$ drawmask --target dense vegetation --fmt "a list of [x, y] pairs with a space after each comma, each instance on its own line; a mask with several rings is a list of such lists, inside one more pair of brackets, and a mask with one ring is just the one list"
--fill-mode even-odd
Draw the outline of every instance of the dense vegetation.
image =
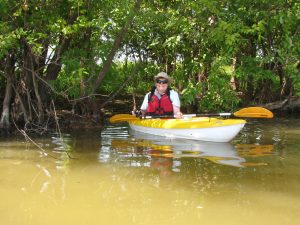
[[[63, 107], [72, 110], [75, 114], [99, 116], [101, 110], [107, 106], [106, 101], [118, 96], [138, 96], [144, 94], [152, 84], [153, 75], [160, 71], [167, 71], [174, 79], [173, 87], [180, 92], [183, 105], [187, 111], [202, 111], [231, 110], [245, 105], [260, 104], [281, 100], [300, 94], [300, 34], [300, 4], [298, 0], [137, 0], [28, 0], [21, 1], [10, 0], [0, 0], [0, 99], [3, 103], [0, 126], [4, 130], [9, 130], [13, 122], [26, 127], [37, 125], [46, 127], [50, 118], [54, 118], [55, 111]], [[104, 95], [110, 95], [109, 99], [98, 98]]]

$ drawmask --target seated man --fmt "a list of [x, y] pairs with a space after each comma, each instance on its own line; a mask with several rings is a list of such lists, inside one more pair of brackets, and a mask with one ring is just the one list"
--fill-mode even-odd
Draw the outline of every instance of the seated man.
[[151, 116], [159, 116], [168, 115], [173, 116], [176, 118], [182, 118], [182, 114], [180, 111], [180, 101], [179, 96], [177, 92], [169, 88], [169, 83], [171, 82], [171, 78], [164, 72], [160, 72], [154, 77], [155, 85], [150, 92], [145, 95], [144, 100], [142, 104], [141, 109], [142, 116], [150, 115]]

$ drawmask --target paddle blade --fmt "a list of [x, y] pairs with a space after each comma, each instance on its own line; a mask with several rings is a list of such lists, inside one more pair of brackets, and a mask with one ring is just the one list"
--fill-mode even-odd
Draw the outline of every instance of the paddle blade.
[[239, 117], [257, 118], [273, 118], [273, 113], [267, 109], [260, 107], [247, 107], [249, 108], [244, 108], [234, 113], [234, 116]]
[[130, 114], [118, 114], [116, 115], [115, 115], [111, 117], [110, 117], [109, 121], [112, 123], [123, 122], [134, 120], [140, 119], [135, 116]]

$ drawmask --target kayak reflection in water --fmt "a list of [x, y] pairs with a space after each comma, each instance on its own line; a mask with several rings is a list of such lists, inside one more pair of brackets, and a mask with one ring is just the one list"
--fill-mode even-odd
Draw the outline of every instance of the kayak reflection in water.
[[[273, 145], [265, 145], [243, 144], [232, 145], [231, 143], [225, 143], [209, 142], [172, 138], [167, 138], [159, 136], [151, 135], [136, 131], [130, 130], [130, 135], [135, 138], [135, 144], [142, 145], [146, 147], [150, 147], [147, 152], [151, 157], [172, 158], [170, 159], [183, 158], [203, 158], [215, 163], [225, 165], [237, 167], [257, 166], [266, 165], [265, 163], [254, 163], [246, 162], [245, 157], [255, 157], [273, 155]], [[177, 172], [175, 171], [179, 169], [178, 165], [173, 165], [172, 171]]]
[[[166, 175], [173, 172], [180, 172], [182, 166], [181, 164], [183, 158], [200, 158], [208, 160], [214, 163], [230, 166], [239, 167], [264, 166], [268, 165], [264, 159], [267, 156], [272, 156], [274, 153], [272, 144], [267, 145], [253, 144], [238, 144], [210, 142], [199, 141], [175, 138], [169, 138], [153, 135], [131, 130], [125, 135], [120, 135], [119, 128], [113, 127], [112, 131], [107, 130], [109, 135], [102, 134], [104, 146], [103, 148], [102, 154], [108, 154], [103, 158], [107, 161], [111, 160], [115, 161], [115, 157], [118, 157], [118, 162], [122, 162], [131, 167], [152, 167], [157, 169], [162, 173]], [[112, 150], [107, 151], [108, 138]], [[114, 136], [111, 132], [119, 133]], [[128, 128], [124, 127], [126, 133]]]

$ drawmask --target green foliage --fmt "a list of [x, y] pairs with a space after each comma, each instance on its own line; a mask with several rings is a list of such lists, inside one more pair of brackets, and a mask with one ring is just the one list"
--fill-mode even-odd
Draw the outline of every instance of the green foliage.
[[234, 71], [234, 76], [238, 79], [239, 83], [239, 86], [240, 90], [247, 90], [249, 85], [259, 88], [259, 84], [263, 81], [267, 81], [266, 80], [270, 81], [274, 89], [274, 91], [276, 90], [277, 92], [279, 85], [279, 77], [275, 75], [273, 71], [266, 69], [262, 68], [259, 64], [264, 61], [269, 59], [267, 57], [262, 60], [258, 60], [254, 58], [248, 57], [244, 57], [243, 60], [243, 64], [237, 68], [235, 72]]
[[295, 91], [295, 93], [299, 98], [300, 96], [300, 77], [299, 75], [300, 71], [299, 69], [300, 63], [299, 61], [294, 64], [289, 66], [286, 68], [286, 72], [288, 75], [288, 76], [292, 81], [293, 87]]
[[[300, 95], [299, 63], [300, 41], [300, 4], [295, 0], [256, 0], [252, 1], [234, 0], [225, 1], [217, 0], [191, 0], [187, 1], [173, 0], [157, 0], [153, 1], [142, 1], [140, 13], [136, 13], [118, 54], [120, 59], [115, 58], [114, 62], [97, 90], [99, 94], [113, 94], [129, 79], [121, 93], [142, 95], [149, 91], [153, 83], [153, 76], [160, 71], [167, 71], [174, 79], [172, 87], [181, 93], [182, 105], [198, 104], [201, 110], [230, 110], [238, 106], [242, 101], [235, 92], [248, 93], [253, 98], [265, 94], [277, 96], [285, 82], [289, 82], [292, 88], [286, 95]], [[70, 0], [66, 1], [41, 1], [35, 0], [31, 1], [1, 0], [0, 11], [0, 48], [1, 76], [4, 72], [5, 62], [4, 58], [8, 54], [14, 54], [16, 60], [15, 75], [23, 72], [25, 46], [29, 47], [34, 59], [38, 64], [36, 69], [42, 78], [47, 77], [46, 71], [51, 61], [62, 65], [59, 75], [53, 83], [56, 90], [65, 93], [70, 98], [77, 98], [83, 95], [88, 95], [111, 50], [117, 34], [126, 22], [135, 1], [128, 0], [120, 1], [115, 0], [83, 1]], [[233, 90], [230, 84], [231, 77], [236, 77], [238, 84], [238, 90]], [[264, 83], [268, 83], [270, 93], [261, 93]], [[58, 59], [53, 59], [54, 53], [59, 53]], [[0, 81], [3, 87], [6, 80], [3, 77]], [[21, 82], [20, 78], [16, 76], [16, 82]], [[251, 95], [257, 92], [257, 96]]]
[[202, 87], [201, 83], [198, 83], [194, 84], [191, 82], [189, 82], [185, 89], [181, 92], [181, 97], [182, 105], [185, 106], [196, 103], [196, 100], [200, 93], [202, 93]]
[[236, 109], [239, 105], [241, 100], [237, 95], [237, 94], [230, 85], [231, 75], [226, 73], [225, 71], [218, 66], [215, 66], [212, 70], [210, 75], [207, 81], [202, 88], [205, 89], [205, 93], [199, 104], [201, 111], [215, 111], [215, 110], [219, 111], [226, 110], [224, 111], [232, 110]]
[[84, 79], [87, 74], [88, 74], [86, 70], [82, 68], [77, 64], [75, 63], [71, 66], [73, 66], [72, 71], [71, 69], [69, 73], [68, 70], [62, 70], [62, 71], [59, 76], [53, 83], [54, 88], [57, 92], [65, 95], [70, 97], [71, 98], [79, 98], [81, 95], [84, 88]]
[[118, 89], [126, 79], [126, 78], [128, 74], [124, 73], [123, 69], [121, 65], [113, 64], [109, 71], [105, 77], [100, 88], [100, 92], [108, 95], [113, 93], [113, 92], [118, 90]]

